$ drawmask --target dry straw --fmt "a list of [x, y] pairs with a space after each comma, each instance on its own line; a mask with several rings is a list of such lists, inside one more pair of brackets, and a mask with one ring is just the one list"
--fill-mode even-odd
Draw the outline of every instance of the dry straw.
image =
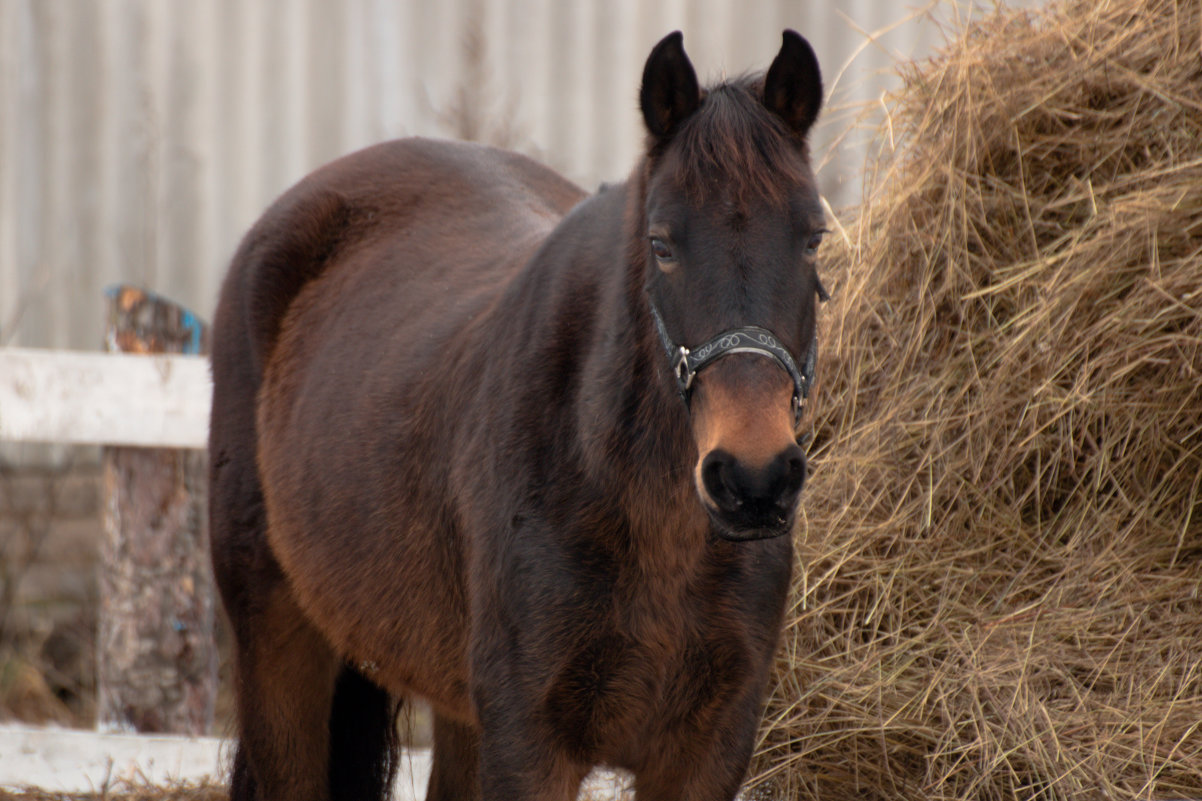
[[129, 781], [111, 781], [90, 792], [65, 792], [31, 788], [16, 789], [0, 786], [0, 801], [227, 801], [228, 795], [226, 788], [210, 782], [198, 783], [179, 782], [162, 785], [149, 784], [143, 777]]
[[1202, 0], [1074, 0], [1036, 12], [1000, 11], [953, 38], [939, 57], [908, 69], [881, 138], [897, 137], [857, 221], [828, 252], [827, 275], [838, 295], [823, 311], [823, 357], [796, 589], [756, 765], [759, 785], [773, 796], [810, 799], [1132, 799], [1202, 797]]

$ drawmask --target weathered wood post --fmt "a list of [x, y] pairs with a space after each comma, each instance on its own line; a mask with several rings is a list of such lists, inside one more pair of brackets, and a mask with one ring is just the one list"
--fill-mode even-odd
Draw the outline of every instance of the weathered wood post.
[[[203, 450], [106, 447], [103, 451], [105, 537], [101, 557], [97, 679], [99, 728], [201, 735], [212, 727], [217, 683], [217, 659], [214, 632], [214, 595], [209, 559], [207, 524], [207, 456]], [[107, 350], [129, 353], [170, 353], [201, 354], [207, 352], [207, 327], [186, 309], [143, 290], [122, 286], [108, 289]]]

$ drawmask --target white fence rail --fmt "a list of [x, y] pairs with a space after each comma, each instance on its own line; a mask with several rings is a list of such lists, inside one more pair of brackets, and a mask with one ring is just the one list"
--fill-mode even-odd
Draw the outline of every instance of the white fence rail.
[[180, 448], [206, 448], [211, 390], [211, 382], [208, 359], [200, 356], [115, 354], [14, 348], [0, 348], [0, 441]]

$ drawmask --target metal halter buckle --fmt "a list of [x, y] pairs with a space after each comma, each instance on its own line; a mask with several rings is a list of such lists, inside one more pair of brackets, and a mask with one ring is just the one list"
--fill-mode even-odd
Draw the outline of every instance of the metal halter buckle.
[[678, 346], [673, 361], [673, 371], [675, 374], [682, 393], [686, 393], [691, 389], [691, 385], [697, 372], [691, 368], [688, 359], [691, 350], [683, 346]]

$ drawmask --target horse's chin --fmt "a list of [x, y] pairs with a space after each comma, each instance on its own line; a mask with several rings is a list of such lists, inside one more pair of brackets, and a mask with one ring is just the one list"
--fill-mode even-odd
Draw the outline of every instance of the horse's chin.
[[790, 514], [777, 520], [765, 521], [732, 520], [722, 513], [706, 504], [714, 538], [734, 542], [745, 542], [777, 538], [792, 534], [796, 521], [796, 514]]

